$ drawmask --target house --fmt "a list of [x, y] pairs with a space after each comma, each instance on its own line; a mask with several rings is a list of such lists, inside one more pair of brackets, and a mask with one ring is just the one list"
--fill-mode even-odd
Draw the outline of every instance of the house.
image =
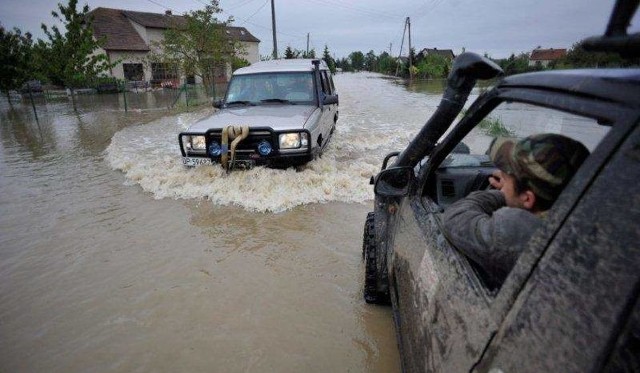
[[531, 52], [528, 65], [531, 66], [537, 66], [548, 67], [549, 63], [565, 57], [567, 53], [566, 49], [543, 49], [539, 47]]
[[[175, 67], [166, 63], [145, 63], [146, 59], [151, 52], [158, 52], [154, 44], [163, 40], [165, 30], [185, 25], [186, 21], [183, 16], [173, 15], [170, 10], [163, 14], [132, 11], [99, 7], [89, 13], [93, 18], [92, 28], [96, 38], [105, 38], [105, 43], [99, 52], [104, 52], [111, 61], [120, 61], [110, 70], [111, 76], [128, 81], [144, 81], [149, 82], [153, 85], [179, 85], [181, 81], [194, 81], [193, 77], [184, 77], [179, 75]], [[259, 44], [260, 40], [255, 37], [244, 27], [235, 27], [227, 26], [225, 32], [233, 39], [239, 41], [243, 49], [242, 57], [251, 63], [257, 62], [259, 58]], [[230, 75], [230, 71], [216, 72], [216, 81], [226, 81]]]
[[450, 60], [453, 60], [455, 57], [455, 55], [451, 49], [439, 49], [435, 48], [429, 49], [430, 48], [425, 48], [416, 54], [416, 60], [419, 61], [423, 59], [429, 55], [438, 55]]

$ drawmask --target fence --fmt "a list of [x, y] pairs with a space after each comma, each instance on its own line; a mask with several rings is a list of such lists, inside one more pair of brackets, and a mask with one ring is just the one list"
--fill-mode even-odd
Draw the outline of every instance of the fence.
[[[95, 89], [76, 89], [75, 94], [77, 108], [86, 108], [90, 110], [99, 108], [108, 110], [125, 111], [134, 110], [138, 111], [153, 110], [170, 110], [174, 108], [180, 108], [205, 105], [209, 105], [213, 102], [225, 96], [227, 83], [219, 83], [214, 86], [205, 86], [201, 84], [184, 84], [176, 88], [162, 88], [152, 89], [145, 85], [121, 85], [114, 89], [115, 93], [100, 93]], [[37, 107], [48, 102], [55, 102], [68, 101], [71, 106], [70, 92], [66, 90], [59, 90], [45, 89], [40, 92], [30, 92], [21, 96], [13, 95], [12, 101], [20, 99], [26, 104], [31, 104], [37, 118]]]

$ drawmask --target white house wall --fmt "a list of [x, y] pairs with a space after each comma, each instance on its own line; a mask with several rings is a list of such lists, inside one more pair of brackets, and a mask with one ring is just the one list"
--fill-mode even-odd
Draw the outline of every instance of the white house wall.
[[244, 53], [241, 53], [242, 57], [246, 59], [249, 63], [255, 63], [259, 61], [260, 60], [259, 55], [259, 44], [255, 42], [242, 42], [240, 43], [244, 49]]
[[147, 56], [147, 52], [132, 52], [126, 51], [122, 52], [116, 51], [110, 51], [109, 54], [110, 60], [113, 62], [120, 61], [117, 65], [112, 68], [112, 76], [118, 79], [124, 79], [123, 64], [128, 63], [134, 63], [132, 64], [142, 63], [143, 67], [144, 77], [145, 81], [149, 81], [152, 79], [150, 67], [144, 62]]
[[[118, 62], [111, 70], [110, 75], [118, 79], [124, 79], [124, 73], [123, 64], [127, 63], [131, 63], [135, 64], [139, 63], [143, 64], [144, 81], [152, 81], [152, 74], [150, 65], [146, 62], [149, 52], [145, 51], [112, 51], [107, 52], [101, 48], [97, 53], [106, 53], [112, 63]], [[141, 25], [136, 22], [129, 20], [139, 35], [150, 48], [154, 52], [158, 53], [160, 50], [157, 46], [164, 38], [164, 29], [148, 28]], [[239, 56], [251, 63], [259, 62], [259, 43], [255, 42], [240, 42], [243, 48]], [[227, 79], [229, 79], [231, 72], [230, 65], [227, 68]], [[202, 83], [202, 79], [196, 76], [196, 83]], [[185, 77], [183, 75], [180, 80], [184, 81]]]

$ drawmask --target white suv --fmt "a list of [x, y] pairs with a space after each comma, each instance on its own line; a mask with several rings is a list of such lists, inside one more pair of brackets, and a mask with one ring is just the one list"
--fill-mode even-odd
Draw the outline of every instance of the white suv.
[[178, 134], [184, 166], [219, 163], [228, 170], [235, 168], [250, 168], [255, 165], [263, 165], [283, 167], [303, 164], [321, 154], [334, 130], [338, 117], [338, 98], [329, 69], [324, 61], [307, 59], [262, 61], [235, 71], [229, 84], [225, 99], [213, 105], [221, 110], [191, 126], [189, 130]]

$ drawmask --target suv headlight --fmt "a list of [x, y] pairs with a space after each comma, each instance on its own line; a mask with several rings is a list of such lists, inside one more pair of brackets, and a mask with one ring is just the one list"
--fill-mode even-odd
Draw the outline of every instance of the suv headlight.
[[306, 147], [308, 143], [307, 133], [285, 133], [279, 135], [279, 145], [280, 149], [291, 149], [300, 148], [301, 146]]
[[186, 136], [186, 146], [187, 150], [204, 151], [206, 148], [206, 143], [205, 136]]

